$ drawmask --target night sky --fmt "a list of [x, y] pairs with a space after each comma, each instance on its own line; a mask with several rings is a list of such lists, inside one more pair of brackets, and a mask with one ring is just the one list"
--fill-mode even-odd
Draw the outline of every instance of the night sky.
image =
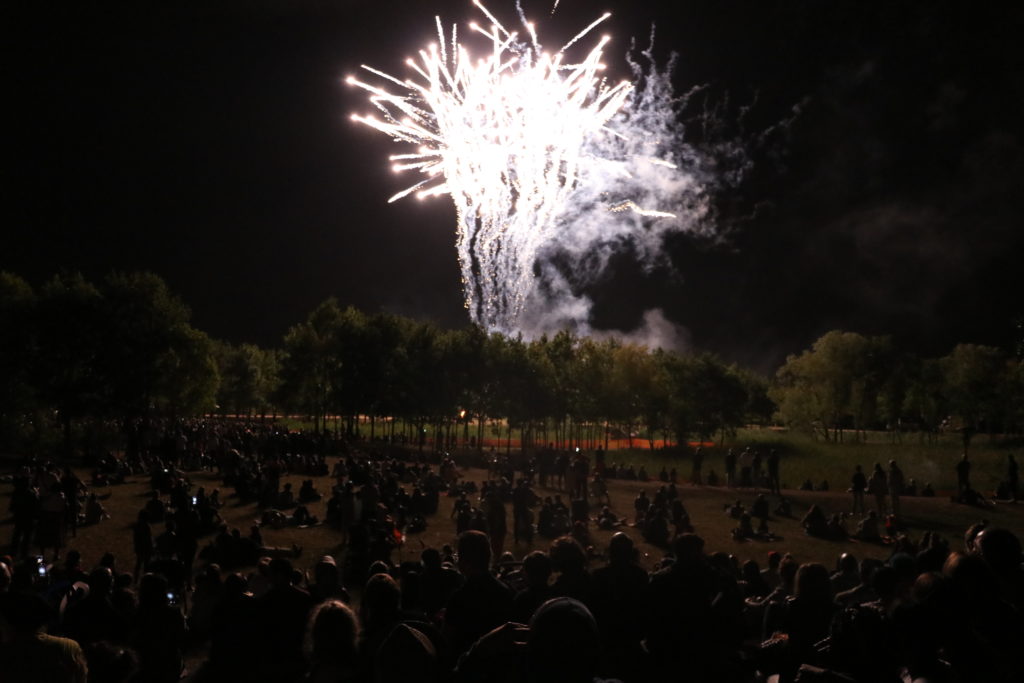
[[[216, 337], [275, 346], [285, 331], [329, 295], [368, 311], [384, 310], [453, 327], [466, 324], [454, 245], [455, 212], [447, 199], [385, 203], [412, 178], [393, 176], [384, 157], [398, 148], [347, 117], [369, 109], [360, 93], [341, 82], [363, 62], [402, 74], [402, 60], [433, 37], [433, 14], [463, 23], [472, 16], [470, 0], [231, 1], [90, 5], [61, 9], [6, 9], [8, 109], [15, 116], [6, 133], [7, 182], [0, 265], [38, 285], [58, 271], [80, 271], [94, 279], [113, 269], [154, 271], [193, 308], [195, 325]], [[625, 251], [586, 293], [595, 301], [593, 324], [600, 328], [630, 328], [652, 307], [687, 329], [693, 345], [766, 370], [832, 328], [893, 335], [905, 349], [941, 355], [959, 341], [1010, 347], [1013, 320], [1024, 313], [1024, 40], [1024, 11], [1011, 3], [676, 0], [671, 2], [562, 0], [557, 15], [541, 24], [541, 34], [566, 38], [607, 9], [613, 12], [606, 62], [626, 75], [622, 59], [631, 35], [645, 40], [655, 21], [657, 55], [678, 51], [677, 88], [707, 85], [683, 115], [694, 119], [711, 110], [720, 125], [712, 133], [690, 126], [695, 145], [727, 140], [743, 145], [753, 166], [741, 183], [716, 197], [716, 238], [673, 237], [666, 242], [664, 263], [647, 270]], [[532, 18], [543, 19], [551, 2], [523, 2]], [[487, 5], [512, 23], [512, 2], [493, 0]]]

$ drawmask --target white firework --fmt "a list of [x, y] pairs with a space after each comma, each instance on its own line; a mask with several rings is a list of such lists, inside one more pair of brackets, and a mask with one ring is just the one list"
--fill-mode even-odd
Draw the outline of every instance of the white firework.
[[[564, 231], [574, 192], [596, 175], [594, 169], [618, 166], [620, 176], [631, 173], [621, 159], [609, 158], [607, 150], [621, 148], [624, 135], [609, 124], [630, 100], [633, 86], [628, 80], [612, 84], [603, 75], [602, 53], [609, 39], [605, 35], [579, 61], [571, 61], [566, 51], [608, 19], [608, 13], [595, 20], [558, 50], [550, 53], [541, 47], [534, 25], [519, 11], [524, 33], [508, 30], [477, 0], [473, 2], [489, 21], [487, 28], [472, 23], [469, 28], [489, 39], [487, 53], [474, 56], [459, 42], [455, 25], [447, 34], [437, 18], [438, 42], [418, 52], [418, 58], [406, 60], [412, 76], [402, 79], [364, 65], [381, 82], [378, 86], [350, 77], [347, 82], [366, 90], [381, 116], [352, 115], [352, 119], [372, 127], [414, 148], [390, 157], [395, 171], [417, 171], [424, 177], [388, 201], [411, 195], [421, 198], [450, 194], [458, 212], [457, 244], [466, 304], [473, 319], [491, 331], [513, 332], [534, 280], [534, 264], [541, 249]], [[641, 208], [631, 197], [618, 197], [606, 210], [653, 218], [674, 217], [672, 213]], [[675, 168], [670, 162], [649, 157], [649, 162]], [[596, 188], [588, 187], [584, 192], [592, 196]]]

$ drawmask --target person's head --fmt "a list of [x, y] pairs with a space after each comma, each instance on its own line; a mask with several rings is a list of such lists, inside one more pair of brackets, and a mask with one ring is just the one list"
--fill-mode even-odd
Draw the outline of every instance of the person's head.
[[858, 570], [858, 562], [855, 556], [849, 553], [843, 553], [840, 557], [838, 563], [839, 570], [845, 573], [856, 573]]
[[787, 553], [780, 562], [779, 567], [779, 576], [781, 585], [788, 591], [792, 593], [799, 565], [797, 561], [791, 555]]
[[984, 561], [996, 574], [1003, 575], [1012, 572], [1020, 567], [1022, 560], [1022, 551], [1019, 539], [1010, 531], [1000, 528], [986, 528], [975, 538], [975, 545]]
[[441, 554], [436, 548], [428, 547], [422, 551], [420, 558], [421, 564], [425, 570], [436, 571], [441, 569], [442, 561]]
[[141, 579], [139, 585], [139, 607], [145, 609], [150, 609], [168, 605], [169, 602], [168, 595], [169, 586], [166, 578], [162, 574], [147, 573]]
[[884, 602], [888, 602], [896, 597], [899, 579], [897, 571], [890, 566], [884, 565], [874, 571], [871, 581], [871, 586], [880, 599]]
[[782, 559], [782, 555], [776, 551], [770, 551], [768, 554], [768, 568], [774, 570], [778, 570], [779, 565]]
[[857, 464], [855, 467], [855, 471], [859, 473], [860, 472], [862, 472], [862, 468], [860, 464]]
[[526, 577], [527, 582], [530, 587], [537, 588], [547, 586], [549, 580], [552, 572], [552, 566], [551, 561], [547, 554], [540, 551], [533, 551], [525, 557], [523, 564], [523, 571]]
[[752, 560], [748, 560], [742, 564], [742, 578], [749, 582], [760, 582], [760, 570], [756, 561]]
[[8, 630], [17, 634], [29, 634], [43, 630], [45, 625], [53, 615], [53, 610], [44, 599], [37, 594], [32, 592], [13, 591], [0, 595], [0, 632]]
[[340, 573], [337, 564], [333, 557], [326, 555], [319, 560], [314, 569], [314, 579], [317, 585], [338, 585], [340, 578]]
[[982, 520], [972, 525], [965, 531], [964, 542], [965, 550], [969, 553], [977, 552], [976, 539], [988, 525], [988, 520]]
[[401, 601], [401, 590], [396, 581], [389, 574], [375, 574], [369, 578], [364, 588], [360, 608], [360, 614], [363, 624], [378, 623], [384, 623], [397, 620], [400, 611]]
[[269, 577], [274, 587], [285, 587], [291, 585], [293, 576], [294, 569], [291, 561], [285, 558], [275, 558], [270, 560], [268, 568]]
[[437, 654], [435, 646], [424, 633], [401, 622], [393, 628], [373, 656], [374, 682], [379, 683], [424, 683], [435, 680]]
[[830, 602], [832, 598], [831, 586], [828, 571], [823, 565], [816, 563], [808, 563], [800, 566], [796, 575], [795, 594], [798, 599], [818, 603]]
[[224, 598], [227, 600], [238, 599], [244, 596], [247, 591], [248, 585], [246, 577], [239, 573], [235, 572], [228, 575], [224, 580]]
[[600, 649], [600, 638], [596, 622], [587, 608], [581, 603], [571, 598], [559, 597], [546, 602], [537, 609], [530, 622], [530, 631], [527, 643], [527, 662], [529, 679], [541, 683], [591, 683]]
[[11, 572], [9, 567], [5, 562], [0, 562], [0, 595], [7, 592], [10, 586], [11, 580]]
[[554, 541], [551, 545], [549, 552], [553, 570], [565, 574], [577, 574], [585, 571], [587, 559], [582, 546], [572, 536], [562, 536]]
[[672, 542], [672, 548], [676, 566], [689, 566], [702, 560], [703, 556], [704, 540], [699, 535], [692, 533], [685, 533], [676, 537]]
[[860, 562], [859, 571], [860, 582], [865, 585], [871, 585], [872, 577], [879, 567], [883, 566], [882, 561], [874, 558], [865, 558]]
[[327, 600], [314, 608], [310, 614], [306, 631], [306, 654], [312, 662], [332, 661], [351, 662], [355, 659], [360, 626], [355, 613], [345, 604], [337, 600]]
[[102, 566], [93, 570], [90, 574], [88, 578], [89, 591], [91, 596], [104, 597], [109, 595], [112, 589], [113, 583], [113, 573], [108, 567]]
[[489, 537], [485, 533], [473, 530], [461, 533], [458, 539], [458, 567], [461, 573], [467, 576], [473, 576], [487, 573], [491, 559], [491, 549]]
[[634, 561], [636, 554], [635, 546], [631, 538], [625, 532], [617, 532], [612, 537], [609, 543], [609, 560], [611, 564], [627, 564]]

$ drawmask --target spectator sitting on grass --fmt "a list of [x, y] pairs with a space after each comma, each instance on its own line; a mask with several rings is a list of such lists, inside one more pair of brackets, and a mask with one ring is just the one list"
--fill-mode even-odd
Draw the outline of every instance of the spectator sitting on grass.
[[733, 529], [731, 533], [733, 538], [737, 540], [742, 540], [752, 538], [754, 535], [754, 531], [752, 525], [751, 516], [745, 512], [741, 514], [739, 521], [739, 526]]
[[826, 538], [829, 533], [829, 523], [823, 511], [816, 504], [811, 506], [801, 521], [803, 527], [808, 535], [821, 538]]
[[859, 522], [855, 536], [859, 540], [871, 542], [881, 542], [881, 537], [878, 525], [878, 517], [876, 512], [873, 510], [868, 512], [867, 516]]

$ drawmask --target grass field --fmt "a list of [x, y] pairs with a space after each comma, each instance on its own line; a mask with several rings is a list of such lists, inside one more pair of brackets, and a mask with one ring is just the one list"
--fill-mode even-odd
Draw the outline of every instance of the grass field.
[[[725, 504], [738, 498], [749, 506], [755, 492], [683, 485], [679, 489], [697, 532], [705, 538], [708, 552], [721, 551], [736, 555], [740, 560], [754, 559], [763, 565], [769, 550], [790, 551], [800, 562], [817, 561], [832, 567], [838, 554], [849, 551], [858, 556], [887, 557], [889, 548], [852, 541], [830, 542], [805, 536], [797, 521], [811, 504], [817, 503], [829, 513], [849, 510], [844, 473], [852, 469], [850, 462], [861, 462], [866, 465], [895, 452], [906, 474], [924, 480], [914, 468], [956, 456], [954, 452], [935, 453], [907, 445], [895, 449], [881, 444], [823, 447], [818, 451], [779, 436], [782, 456], [782, 480], [791, 484], [809, 476], [816, 481], [826, 477], [841, 484], [842, 491], [820, 492], [783, 491], [792, 500], [796, 519], [776, 519], [769, 524], [781, 540], [734, 542], [729, 533], [736, 523], [722, 511]], [[93, 565], [106, 550], [115, 553], [121, 568], [130, 570], [133, 561], [130, 526], [148, 496], [148, 479], [137, 476], [125, 484], [100, 491], [111, 493], [105, 504], [113, 519], [79, 530], [76, 538], [69, 538], [68, 547], [80, 550], [87, 566]], [[965, 528], [983, 517], [1024, 537], [1024, 504], [1001, 504], [986, 510], [951, 503], [947, 496], [932, 498], [904, 498], [904, 515], [913, 537], [931, 529], [949, 538], [953, 548], [959, 548]], [[264, 530], [267, 545], [290, 546], [294, 541], [305, 549], [297, 564], [301, 568], [311, 567], [322, 554], [342, 554], [338, 533], [325, 525], [306, 529]], [[454, 541], [454, 525], [450, 518], [452, 499], [443, 496], [438, 514], [430, 519], [426, 532], [408, 537], [403, 547], [393, 556], [395, 560], [414, 560], [424, 546], [437, 546]], [[654, 483], [612, 481], [610, 485], [613, 507], [619, 515], [632, 517], [632, 500], [643, 487], [651, 496], [658, 486]], [[240, 505], [236, 499], [227, 497], [221, 512], [228, 523], [246, 531], [260, 516], [254, 504]], [[644, 543], [634, 528], [625, 529], [637, 541], [644, 564], [650, 567], [662, 557], [665, 551]], [[1006, 458], [1002, 450], [977, 451], [976, 471], [995, 466]], [[546, 549], [550, 541], [537, 537], [532, 545], [512, 546], [511, 533], [505, 547], [520, 558], [532, 549]], [[193, 484], [211, 490], [220, 484], [211, 473], [191, 473]], [[612, 532], [591, 529], [596, 549], [603, 551]], [[720, 469], [720, 455], [712, 453], [705, 462], [705, 470]], [[11, 485], [0, 486], [0, 504], [6, 512]], [[483, 470], [465, 469], [466, 478], [480, 482], [486, 477]], [[0, 529], [0, 542], [6, 543], [12, 533], [9, 518]], [[333, 480], [324, 476], [314, 482], [321, 492], [329, 491]], [[666, 456], [648, 453], [653, 474]], [[310, 505], [310, 511], [323, 519], [326, 502]], [[689, 474], [689, 461], [676, 461], [682, 480]], [[286, 477], [297, 491], [303, 478], [297, 475]], [[550, 495], [558, 491], [538, 489], [540, 495]], [[934, 477], [935, 482], [947, 482], [949, 478]], [[979, 488], [985, 489], [983, 477], [978, 479]], [[768, 436], [760, 443], [769, 444]]]

